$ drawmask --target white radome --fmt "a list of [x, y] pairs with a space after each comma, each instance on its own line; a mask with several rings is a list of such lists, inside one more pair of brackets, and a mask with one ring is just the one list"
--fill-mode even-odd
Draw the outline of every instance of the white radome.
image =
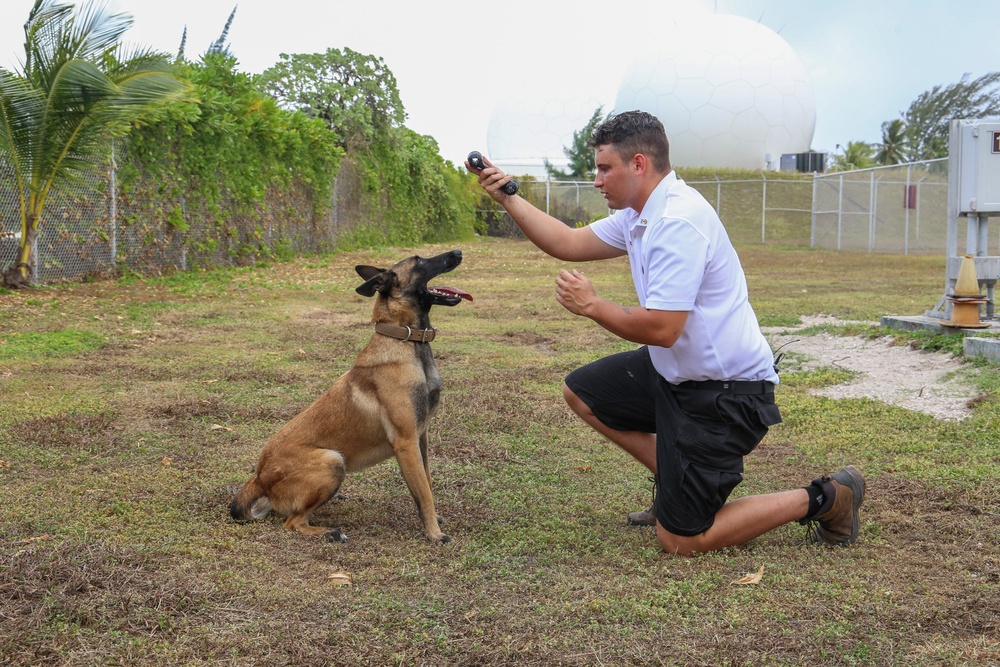
[[671, 161], [674, 166], [758, 169], [774, 168], [783, 154], [810, 151], [816, 120], [815, 96], [804, 66], [785, 40], [765, 26], [742, 17], [714, 14], [687, 18], [664, 33], [661, 50], [635, 60], [624, 74], [614, 106], [615, 112], [639, 109], [655, 114], [665, 126], [671, 146]]
[[597, 107], [603, 106], [605, 112], [643, 109], [661, 118], [671, 143], [671, 159], [674, 166], [759, 169], [777, 168], [781, 155], [809, 151], [817, 121], [814, 90], [802, 63], [785, 40], [767, 27], [743, 17], [715, 14], [689, 14], [661, 29], [658, 50], [641, 55], [624, 71], [613, 105], [593, 97], [572, 100], [565, 96], [547, 99], [509, 98], [495, 108], [488, 123], [486, 152], [490, 160], [509, 173], [546, 178], [545, 160], [562, 169], [567, 163], [563, 148], [571, 144], [573, 132], [583, 128]]

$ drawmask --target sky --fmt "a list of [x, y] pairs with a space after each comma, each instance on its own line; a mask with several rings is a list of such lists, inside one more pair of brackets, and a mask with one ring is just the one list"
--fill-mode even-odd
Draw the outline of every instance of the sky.
[[[803, 63], [814, 88], [817, 117], [812, 149], [831, 152], [851, 141], [879, 141], [882, 122], [899, 117], [917, 96], [935, 86], [956, 83], [966, 72], [975, 77], [1000, 68], [1000, 0], [609, 0], [538, 0], [533, 3], [475, 3], [464, 0], [284, 0], [111, 0], [110, 6], [134, 17], [125, 41], [175, 54], [187, 27], [186, 56], [195, 60], [218, 38], [232, 9], [237, 11], [227, 39], [242, 71], [258, 73], [277, 62], [281, 54], [310, 53], [345, 47], [382, 58], [395, 77], [411, 130], [434, 137], [444, 158], [460, 164], [471, 149], [485, 152], [487, 128], [496, 105], [513, 98], [593, 98], [606, 101], [610, 111], [621, 77], [636, 57], [657, 51], [665, 21], [682, 21], [687, 12], [713, 12], [739, 15], [762, 23], [786, 40]], [[0, 4], [0, 67], [15, 68], [23, 54], [23, 27], [33, 0], [3, 0]]]

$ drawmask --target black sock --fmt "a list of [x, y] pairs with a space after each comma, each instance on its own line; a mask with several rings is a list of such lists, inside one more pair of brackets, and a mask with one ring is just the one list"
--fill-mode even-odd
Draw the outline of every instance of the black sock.
[[808, 486], [804, 487], [809, 497], [809, 507], [806, 515], [801, 521], [805, 522], [823, 514], [831, 508], [834, 500], [835, 492], [833, 485], [828, 482], [824, 482], [816, 480]]

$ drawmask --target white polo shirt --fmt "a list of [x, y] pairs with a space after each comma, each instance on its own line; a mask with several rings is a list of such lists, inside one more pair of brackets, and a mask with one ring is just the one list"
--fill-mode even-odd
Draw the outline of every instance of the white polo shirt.
[[765, 380], [777, 383], [778, 377], [773, 368], [773, 354], [749, 302], [745, 275], [736, 252], [721, 221], [713, 208], [696, 190], [687, 185], [671, 170], [652, 192], [641, 212], [624, 209], [589, 225], [599, 238], [614, 247], [627, 251], [640, 306], [654, 310], [688, 311], [688, 318], [682, 334], [671, 348], [649, 345], [650, 356], [657, 371], [669, 382], [678, 383], [689, 380]]

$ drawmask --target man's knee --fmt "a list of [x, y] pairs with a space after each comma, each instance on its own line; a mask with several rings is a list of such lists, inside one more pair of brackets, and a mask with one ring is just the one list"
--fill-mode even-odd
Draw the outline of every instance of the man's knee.
[[701, 535], [690, 537], [677, 535], [666, 530], [657, 521], [656, 528], [658, 541], [659, 541], [664, 552], [674, 555], [689, 556], [693, 556], [708, 550], [704, 548], [700, 548], [703, 536]]
[[573, 411], [577, 414], [582, 416], [588, 414], [592, 414], [592, 412], [585, 402], [576, 395], [564, 382], [562, 390], [564, 399]]

